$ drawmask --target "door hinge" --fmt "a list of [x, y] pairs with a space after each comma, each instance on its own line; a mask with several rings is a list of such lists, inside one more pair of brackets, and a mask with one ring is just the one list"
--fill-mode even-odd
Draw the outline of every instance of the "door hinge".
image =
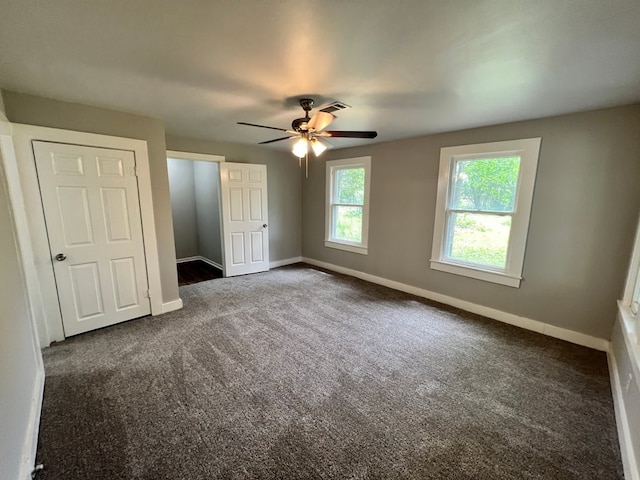
[[143, 293], [143, 297], [146, 298], [150, 298], [150, 290], [145, 290]]
[[131, 166], [131, 175], [134, 176], [138, 177], [138, 170], [137, 166], [133, 166], [132, 168]]

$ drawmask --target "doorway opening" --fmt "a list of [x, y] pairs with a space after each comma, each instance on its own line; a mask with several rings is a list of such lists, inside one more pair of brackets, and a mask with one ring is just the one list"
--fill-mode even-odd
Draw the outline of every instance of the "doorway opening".
[[191, 284], [223, 277], [223, 261], [220, 196], [220, 172], [218, 162], [224, 161], [224, 157], [208, 155], [187, 154], [180, 152], [167, 152], [167, 162], [175, 243], [179, 286]]

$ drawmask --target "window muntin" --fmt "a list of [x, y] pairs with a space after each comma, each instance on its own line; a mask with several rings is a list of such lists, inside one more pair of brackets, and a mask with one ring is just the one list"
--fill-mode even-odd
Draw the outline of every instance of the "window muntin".
[[534, 184], [541, 138], [452, 147], [441, 148], [440, 168], [431, 263], [431, 268], [438, 270], [516, 287], [520, 284]]
[[327, 193], [325, 246], [365, 254], [367, 253], [368, 213], [368, 200], [370, 176], [370, 157], [331, 161], [327, 162]]

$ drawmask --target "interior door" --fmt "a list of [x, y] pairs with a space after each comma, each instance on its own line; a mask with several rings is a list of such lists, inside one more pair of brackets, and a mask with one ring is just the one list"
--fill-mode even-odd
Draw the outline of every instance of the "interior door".
[[65, 335], [70, 336], [149, 314], [150, 306], [135, 163], [134, 152], [48, 142], [33, 141], [36, 164]]
[[224, 263], [223, 268], [225, 277], [265, 271], [269, 270], [269, 248], [267, 206], [267, 178], [266, 165], [242, 164], [226, 162], [220, 162], [220, 168]]

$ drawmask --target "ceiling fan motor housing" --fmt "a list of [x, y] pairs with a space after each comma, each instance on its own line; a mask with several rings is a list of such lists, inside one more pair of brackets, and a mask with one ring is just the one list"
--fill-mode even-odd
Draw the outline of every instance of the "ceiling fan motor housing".
[[309, 98], [303, 98], [299, 100], [299, 104], [305, 112], [305, 117], [293, 120], [292, 125], [293, 130], [298, 131], [307, 131], [307, 125], [310, 119], [309, 114], [314, 104], [314, 100]]
[[308, 116], [307, 117], [299, 118], [293, 120], [292, 125], [292, 129], [298, 132], [299, 131], [306, 131], [307, 129], [307, 125], [310, 119]]

